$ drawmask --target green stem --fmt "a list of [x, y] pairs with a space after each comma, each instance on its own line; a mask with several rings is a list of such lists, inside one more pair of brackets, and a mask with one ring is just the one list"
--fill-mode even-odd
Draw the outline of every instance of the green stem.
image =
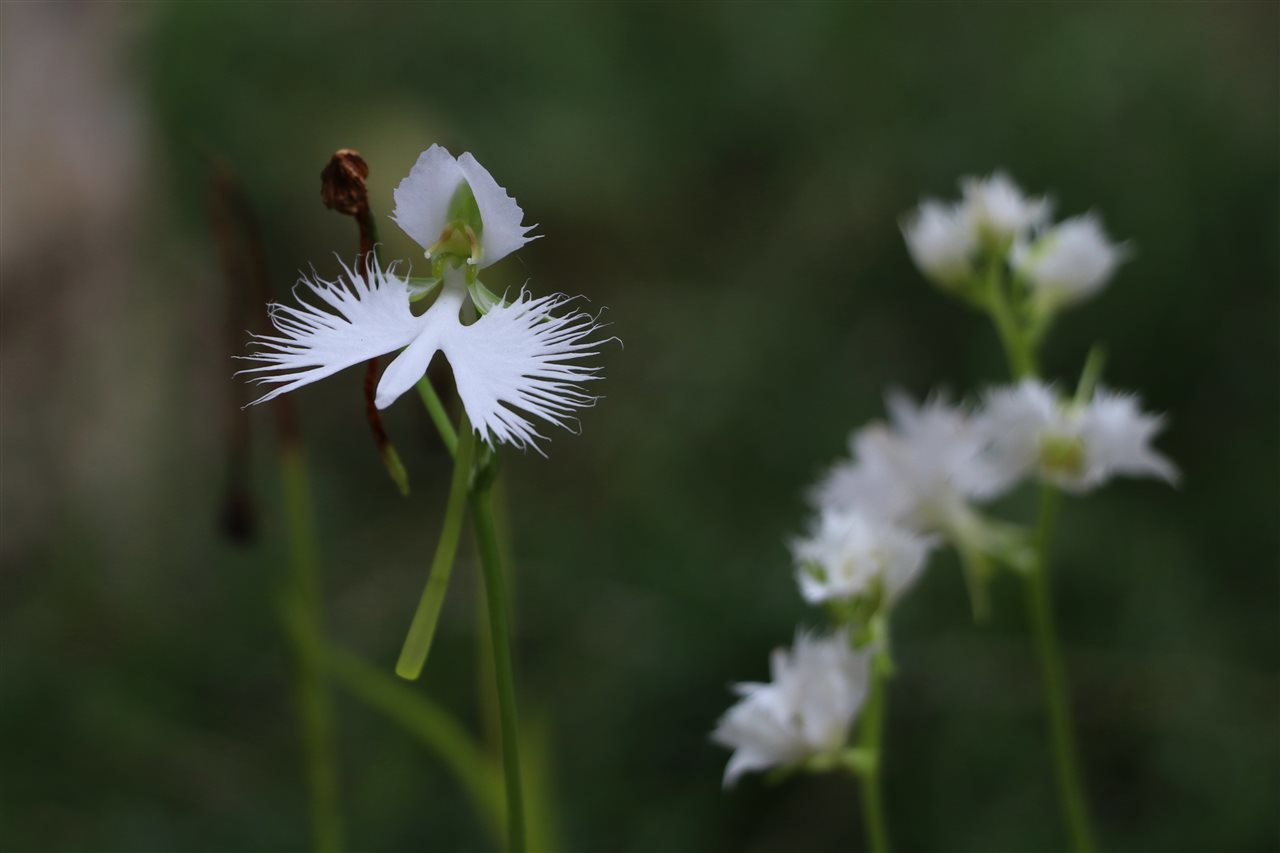
[[283, 497], [286, 515], [291, 576], [286, 586], [283, 616], [287, 635], [292, 643], [296, 667], [295, 686], [307, 771], [307, 779], [315, 849], [321, 853], [336, 853], [342, 849], [342, 828], [339, 801], [337, 764], [334, 747], [334, 718], [331, 695], [311, 638], [318, 637], [321, 631], [321, 597], [306, 465], [301, 446], [288, 440], [281, 449], [280, 461]]
[[[501, 725], [498, 703], [491, 634], [487, 604], [481, 597], [476, 599], [477, 614], [476, 657], [477, 698], [485, 733], [484, 740], [497, 755], [501, 748]], [[505, 483], [501, 477], [493, 479], [491, 498], [500, 553], [500, 562], [503, 568], [510, 603], [509, 630], [517, 633], [519, 620], [517, 607], [518, 595], [515, 585], [514, 561], [509, 530]], [[525, 761], [525, 770], [528, 779], [529, 762]], [[529, 838], [537, 838], [531, 830]], [[530, 815], [534, 809], [526, 808]], [[534, 821], [529, 817], [530, 827]]]
[[426, 409], [449, 453], [456, 456], [458, 441], [458, 435], [446, 412], [442, 403], [427, 375], [425, 373], [422, 378], [416, 383], [416, 387]]
[[959, 555], [970, 600], [972, 617], [975, 623], [984, 624], [990, 620], [991, 607], [988, 586], [993, 569], [990, 558], [980, 550], [957, 539], [957, 551]]
[[869, 694], [861, 715], [859, 745], [869, 752], [871, 758], [866, 769], [860, 776], [860, 785], [863, 815], [869, 848], [874, 853], [887, 853], [890, 849], [887, 826], [884, 814], [883, 798], [880, 773], [883, 765], [883, 731], [887, 702], [887, 679], [884, 667], [879, 659], [872, 659], [872, 678]]
[[[1065, 676], [1054, 623], [1048, 576], [1050, 550], [1059, 497], [1058, 492], [1048, 483], [1041, 485], [1040, 509], [1035, 531], [1034, 556], [1030, 570], [1026, 574], [1027, 609], [1040, 662], [1060, 804], [1070, 833], [1073, 849], [1079, 853], [1088, 853], [1094, 846], [1079, 770]], [[1003, 261], [997, 258], [991, 262], [986, 285], [987, 306], [1005, 349], [1011, 374], [1015, 379], [1037, 376], [1036, 352], [1044, 327], [1024, 328], [1011, 306], [1003, 274]], [[1101, 350], [1095, 348], [1087, 359], [1079, 387], [1080, 395], [1090, 394], [1101, 371], [1104, 359]]]
[[1106, 351], [1100, 344], [1094, 344], [1089, 351], [1078, 383], [1074, 401], [1076, 405], [1083, 406], [1087, 404], [1092, 397], [1100, 379], [1106, 362]]
[[475, 452], [475, 436], [464, 411], [460, 419], [459, 430], [461, 437], [457, 443], [454, 468], [443, 525], [428, 578], [395, 669], [397, 675], [408, 680], [417, 680], [428, 656], [451, 575], [463, 523]]
[[484, 575], [498, 692], [508, 812], [508, 846], [511, 853], [525, 853], [526, 843], [519, 751], [519, 731], [504, 578], [498, 537], [491, 504], [490, 487], [486, 484], [476, 488], [471, 497], [473, 521]]
[[1003, 275], [1003, 263], [998, 259], [991, 264], [986, 284], [985, 303], [995, 325], [1014, 379], [1036, 375], [1035, 358], [1026, 335], [1018, 322], [1008, 298]]
[[1027, 606], [1041, 667], [1059, 797], [1071, 837], [1073, 850], [1083, 853], [1094, 849], [1086, 803], [1080, 778], [1064, 669], [1057, 640], [1050, 597], [1048, 573], [1050, 545], [1058, 502], [1058, 493], [1051, 485], [1042, 486], [1039, 517], [1036, 530], [1036, 558], [1034, 568], [1027, 576]]

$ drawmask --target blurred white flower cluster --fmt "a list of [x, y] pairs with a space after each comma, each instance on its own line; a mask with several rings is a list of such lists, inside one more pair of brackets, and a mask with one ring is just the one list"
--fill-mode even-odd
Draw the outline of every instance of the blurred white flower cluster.
[[1101, 289], [1128, 254], [1126, 247], [1110, 242], [1098, 217], [1092, 213], [1049, 224], [1053, 204], [1046, 197], [1028, 197], [1006, 174], [998, 172], [986, 178], [966, 178], [961, 181], [962, 198], [952, 203], [928, 199], [904, 219], [902, 229], [911, 257], [925, 275], [940, 286], [978, 299], [992, 274], [991, 263], [1011, 265], [1018, 286], [1029, 292], [1031, 306], [1038, 314], [1048, 315], [1062, 307], [1083, 300]]
[[[1018, 383], [989, 389], [978, 406], [955, 405], [938, 395], [918, 406], [899, 394], [889, 395], [890, 424], [874, 423], [855, 431], [850, 439], [850, 457], [834, 464], [810, 495], [821, 522], [813, 538], [797, 545], [796, 553], [832, 575], [832, 528], [853, 525], [859, 534], [844, 538], [846, 554], [875, 553], [889, 604], [896, 600], [920, 572], [919, 558], [927, 546], [945, 543], [956, 546], [963, 559], [997, 560], [1018, 568], [1026, 559], [1024, 539], [1011, 526], [986, 517], [976, 506], [996, 499], [1027, 479], [1039, 479], [1076, 494], [1096, 488], [1115, 476], [1156, 477], [1174, 483], [1178, 474], [1173, 464], [1150, 446], [1163, 420], [1140, 410], [1138, 396], [1097, 388], [1084, 400], [1062, 398], [1052, 386], [1027, 378]], [[808, 591], [818, 585], [813, 579], [802, 578], [806, 600], [819, 601]]]
[[1052, 313], [1099, 290], [1124, 258], [1125, 249], [1110, 242], [1093, 214], [1050, 225], [1050, 200], [1025, 194], [1008, 176], [998, 172], [988, 178], [964, 178], [959, 202], [925, 201], [904, 220], [903, 231], [911, 257], [930, 280], [990, 314], [1005, 345], [1014, 382], [990, 388], [975, 401], [954, 403], [939, 393], [918, 404], [899, 392], [888, 395], [889, 419], [853, 431], [848, 456], [828, 469], [808, 495], [814, 512], [808, 533], [791, 543], [799, 591], [806, 602], [823, 608], [835, 630], [822, 638], [799, 634], [793, 652], [774, 652], [771, 683], [739, 685], [741, 700], [722, 717], [713, 738], [734, 751], [725, 773], [726, 785], [750, 770], [874, 766], [878, 744], [871, 742], [871, 765], [862, 765], [849, 740], [853, 724], [879, 680], [889, 674], [888, 629], [891, 611], [922, 574], [931, 550], [953, 546], [966, 570], [975, 618], [986, 615], [986, 582], [1001, 567], [1026, 575], [1041, 570], [1026, 527], [989, 516], [984, 506], [1027, 481], [1079, 494], [1094, 489], [1116, 476], [1156, 477], [1173, 483], [1178, 473], [1172, 463], [1150, 446], [1163, 420], [1141, 410], [1137, 395], [1099, 388], [1100, 359], [1090, 358], [1077, 389], [1068, 394], [1036, 377], [1036, 356]]

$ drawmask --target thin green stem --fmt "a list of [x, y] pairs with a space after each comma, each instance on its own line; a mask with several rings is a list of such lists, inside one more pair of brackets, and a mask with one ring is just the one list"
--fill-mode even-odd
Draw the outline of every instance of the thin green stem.
[[1101, 378], [1106, 361], [1106, 351], [1100, 344], [1094, 344], [1088, 354], [1078, 383], [1074, 401], [1076, 405], [1083, 406], [1089, 402]]
[[521, 775], [519, 760], [519, 730], [504, 577], [499, 541], [492, 509], [489, 485], [485, 484], [475, 489], [471, 497], [473, 521], [484, 575], [498, 692], [508, 813], [508, 848], [513, 853], [525, 853], [526, 842]]
[[[1087, 807], [1080, 776], [1065, 675], [1053, 617], [1048, 573], [1051, 545], [1059, 498], [1058, 492], [1048, 483], [1041, 485], [1040, 509], [1034, 536], [1034, 556], [1030, 570], [1025, 573], [1028, 615], [1040, 664], [1060, 803], [1076, 853], [1089, 853], [1094, 847]], [[1005, 349], [1011, 374], [1016, 379], [1037, 376], [1036, 352], [1045, 327], [1034, 320], [1030, 325], [1020, 323], [1008, 296], [1002, 259], [992, 259], [986, 283], [987, 306]], [[1104, 358], [1101, 349], [1095, 348], [1087, 359], [1079, 387], [1079, 395], [1090, 395], [1103, 366]]]
[[428, 376], [425, 374], [416, 384], [417, 391], [446, 448], [450, 454], [457, 456], [458, 435], [445, 410], [443, 404], [435, 390]]
[[976, 624], [985, 624], [990, 620], [991, 606], [988, 585], [993, 569], [990, 557], [979, 549], [958, 539], [956, 549], [959, 555], [970, 600], [972, 617]]
[[1009, 299], [1003, 272], [1003, 262], [997, 258], [990, 266], [985, 286], [985, 303], [995, 325], [1014, 379], [1019, 379], [1036, 374], [1035, 358], [1028, 336], [1019, 323]]
[[1050, 597], [1048, 571], [1051, 541], [1058, 503], [1058, 493], [1051, 485], [1042, 485], [1039, 516], [1036, 529], [1036, 558], [1034, 568], [1027, 576], [1027, 606], [1041, 667], [1059, 797], [1071, 838], [1073, 850], [1083, 853], [1094, 850], [1094, 846], [1086, 802], [1081, 782], [1064, 670], [1056, 634]]
[[461, 436], [457, 443], [454, 468], [443, 525], [429, 575], [395, 669], [397, 675], [408, 680], [417, 680], [428, 656], [451, 575], [464, 519], [475, 451], [475, 435], [464, 412], [460, 418], [459, 429]]
[[860, 774], [860, 785], [863, 815], [869, 848], [874, 853], [888, 853], [890, 848], [887, 825], [885, 820], [881, 779], [881, 768], [883, 764], [883, 730], [887, 704], [887, 677], [884, 664], [876, 658], [872, 663], [872, 678], [868, 697], [862, 711], [858, 744], [869, 753], [870, 757], [867, 768]]
[[[477, 700], [485, 733], [485, 740], [496, 756], [501, 750], [501, 725], [493, 660], [492, 641], [487, 604], [481, 597], [476, 599], [477, 614], [476, 655]], [[508, 593], [510, 630], [514, 632], [518, 631], [519, 616], [517, 607], [518, 593], [515, 584], [514, 561], [509, 530], [505, 483], [500, 476], [493, 480], [491, 498], [500, 553]], [[526, 760], [525, 767], [527, 777], [529, 768]], [[528, 821], [531, 827], [534, 821], [530, 817]], [[530, 838], [536, 837], [531, 830]], [[532, 814], [532, 808], [526, 810]]]
[[[482, 597], [476, 597], [476, 639], [475, 647], [477, 700], [486, 749], [495, 757], [500, 756], [501, 748], [501, 725], [493, 647], [488, 604]], [[509, 564], [503, 560], [504, 569]]]
[[285, 589], [283, 617], [287, 635], [292, 643], [296, 666], [295, 686], [307, 771], [307, 780], [315, 849], [321, 853], [337, 853], [343, 847], [332, 700], [322, 666], [309, 639], [321, 635], [321, 593], [306, 465], [301, 446], [296, 441], [286, 441], [281, 450], [280, 463], [283, 495], [287, 524], [290, 577]]

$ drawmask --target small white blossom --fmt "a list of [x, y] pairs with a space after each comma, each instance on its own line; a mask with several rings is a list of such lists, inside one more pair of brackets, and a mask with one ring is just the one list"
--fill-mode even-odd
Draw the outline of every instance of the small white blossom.
[[436, 300], [419, 316], [412, 311], [410, 281], [371, 263], [363, 272], [346, 268], [337, 282], [303, 278], [300, 284], [323, 304], [299, 301], [297, 306], [271, 305], [271, 318], [278, 335], [253, 335], [258, 352], [242, 357], [263, 364], [241, 372], [258, 375], [256, 381], [279, 386], [254, 402], [259, 404], [376, 357], [401, 350], [383, 372], [374, 396], [377, 408], [384, 409], [421, 379], [436, 352], [442, 353], [452, 368], [458, 394], [474, 429], [491, 445], [497, 442], [536, 447], [542, 437], [531, 417], [559, 426], [570, 427], [576, 411], [596, 401], [582, 389], [585, 383], [599, 378], [598, 369], [577, 362], [596, 355], [599, 342], [588, 339], [599, 327], [594, 316], [582, 312], [552, 313], [572, 300], [559, 294], [534, 298], [523, 291], [513, 300], [477, 304], [478, 320], [463, 323], [464, 303], [476, 299], [468, 288], [468, 268], [479, 252], [478, 267], [497, 260], [527, 242], [519, 208], [468, 153], [456, 160], [435, 145], [421, 156], [412, 173], [397, 189], [397, 219], [420, 245], [431, 245], [430, 229], [451, 229], [445, 218], [463, 180], [468, 181], [480, 214], [478, 241], [469, 258], [448, 257]]
[[1042, 305], [1051, 308], [1083, 300], [1101, 289], [1127, 255], [1124, 247], [1110, 242], [1097, 216], [1088, 214], [1066, 220], [1048, 229], [1033, 241], [1020, 240], [1013, 248], [1011, 259], [1014, 269], [1030, 283]]
[[961, 185], [965, 211], [973, 227], [981, 237], [1003, 245], [1047, 221], [1051, 211], [1051, 203], [1046, 197], [1028, 197], [1006, 173], [998, 171], [987, 178], [968, 177], [961, 180]]
[[816, 756], [836, 752], [846, 747], [853, 722], [867, 695], [872, 662], [870, 651], [853, 651], [847, 635], [840, 631], [823, 638], [798, 633], [792, 651], [776, 649], [771, 656], [771, 683], [740, 683], [735, 690], [742, 698], [722, 716], [712, 736], [715, 742], [734, 751], [725, 769], [724, 784], [731, 787], [743, 773], [793, 765]]
[[812, 604], [834, 601], [849, 601], [869, 593], [878, 585], [884, 602], [891, 606], [914, 583], [924, 566], [928, 545], [926, 540], [884, 520], [878, 520], [860, 512], [827, 510], [821, 513], [810, 535], [793, 543], [792, 550], [797, 566], [797, 578], [803, 597]]
[[983, 452], [986, 440], [969, 413], [937, 396], [919, 407], [903, 395], [893, 394], [888, 400], [892, 425], [874, 424], [855, 432], [850, 441], [852, 458], [833, 466], [811, 496], [819, 510], [856, 510], [918, 531], [954, 534], [973, 520], [967, 501], [993, 499], [1013, 483], [1003, 470], [991, 464]]
[[977, 234], [965, 209], [958, 205], [942, 203], [936, 200], [926, 199], [904, 221], [901, 227], [910, 255], [919, 269], [934, 282], [945, 287], [957, 286], [973, 275], [972, 257], [977, 246]]
[[1164, 423], [1161, 417], [1142, 413], [1137, 396], [1100, 389], [1083, 405], [1059, 399], [1053, 389], [1038, 381], [1026, 380], [1014, 386], [989, 391], [981, 422], [990, 442], [990, 458], [1011, 477], [1020, 477], [1034, 473], [1064, 489], [1076, 492], [1091, 490], [1116, 475], [1151, 476], [1175, 483], [1178, 475], [1174, 465], [1149, 445]]

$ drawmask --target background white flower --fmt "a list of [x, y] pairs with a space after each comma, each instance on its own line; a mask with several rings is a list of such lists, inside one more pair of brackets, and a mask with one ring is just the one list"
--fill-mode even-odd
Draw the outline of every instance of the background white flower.
[[967, 501], [993, 499], [1013, 484], [1005, 469], [993, 465], [984, 453], [986, 438], [966, 411], [937, 396], [918, 406], [902, 394], [891, 394], [888, 401], [892, 425], [874, 424], [855, 432], [850, 441], [851, 459], [835, 464], [815, 489], [811, 498], [819, 510], [854, 510], [923, 532], [953, 532], [954, 526], [968, 522]]
[[523, 210], [469, 152], [455, 159], [444, 147], [433, 145], [422, 153], [408, 175], [394, 190], [395, 209], [391, 218], [419, 245], [427, 250], [439, 240], [449, 221], [449, 209], [461, 184], [465, 182], [473, 193], [483, 226], [479, 234], [480, 244], [479, 268], [489, 266], [534, 239], [526, 235], [534, 226], [523, 226]]
[[1051, 203], [1046, 197], [1028, 197], [1006, 173], [998, 171], [986, 178], [966, 177], [961, 182], [964, 209], [974, 228], [980, 236], [998, 243], [1005, 243], [1044, 223], [1051, 213]]
[[870, 591], [873, 585], [879, 583], [885, 603], [892, 605], [914, 583], [923, 568], [929, 545], [926, 540], [884, 520], [875, 519], [861, 512], [828, 510], [821, 513], [810, 535], [792, 543], [792, 550], [797, 566], [797, 580], [804, 598], [813, 604], [836, 600], [851, 600]]
[[989, 455], [993, 463], [1011, 477], [1022, 477], [1034, 473], [1064, 489], [1079, 492], [1095, 488], [1116, 475], [1151, 476], [1175, 483], [1178, 476], [1175, 466], [1149, 444], [1163, 426], [1163, 418], [1141, 412], [1137, 396], [1098, 389], [1090, 401], [1082, 405], [1060, 399], [1052, 388], [1036, 380], [1025, 380], [1017, 385], [989, 390], [980, 423], [989, 441]]
[[1097, 215], [1088, 214], [1068, 219], [1046, 230], [1033, 241], [1021, 240], [1014, 245], [1011, 256], [1013, 268], [1032, 285], [1038, 301], [1045, 307], [1052, 308], [1082, 300], [1102, 288], [1128, 253], [1124, 247], [1110, 242]]
[[918, 208], [906, 217], [901, 227], [910, 254], [917, 267], [930, 279], [943, 286], [957, 286], [973, 275], [972, 257], [978, 243], [977, 234], [965, 209], [958, 205], [945, 203], [931, 199], [925, 199]]
[[771, 656], [771, 683], [740, 683], [735, 690], [743, 698], [723, 715], [712, 735], [714, 742], [734, 750], [725, 770], [724, 785], [731, 786], [745, 772], [788, 766], [817, 755], [839, 751], [846, 746], [854, 720], [868, 693], [872, 653], [852, 650], [847, 635], [840, 632], [821, 638], [799, 633], [791, 651], [776, 649]]

